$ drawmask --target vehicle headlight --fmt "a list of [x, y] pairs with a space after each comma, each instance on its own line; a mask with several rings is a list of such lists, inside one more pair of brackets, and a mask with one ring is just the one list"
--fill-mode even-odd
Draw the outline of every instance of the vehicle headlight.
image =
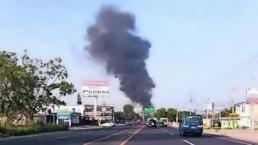
[[188, 128], [190, 126], [188, 125], [183, 125], [184, 128]]
[[203, 126], [201, 125], [196, 126], [199, 128], [203, 128]]

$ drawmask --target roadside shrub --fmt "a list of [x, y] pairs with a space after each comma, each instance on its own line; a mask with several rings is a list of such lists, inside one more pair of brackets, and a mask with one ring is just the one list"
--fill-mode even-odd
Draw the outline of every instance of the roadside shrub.
[[40, 124], [27, 124], [29, 125], [21, 126], [11, 126], [13, 125], [0, 126], [0, 132], [2, 135], [3, 136], [13, 136], [24, 135], [38, 133], [42, 132], [46, 132], [63, 131], [68, 130], [68, 127], [64, 126], [64, 125]]
[[227, 128], [222, 128], [226, 130], [231, 130], [233, 128], [229, 127], [225, 127]]

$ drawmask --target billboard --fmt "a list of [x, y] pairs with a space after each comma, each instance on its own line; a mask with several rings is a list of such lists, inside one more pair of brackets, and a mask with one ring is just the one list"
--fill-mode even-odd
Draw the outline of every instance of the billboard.
[[247, 97], [246, 100], [246, 104], [258, 104], [258, 98], [254, 97]]
[[88, 81], [83, 81], [82, 84], [82, 96], [87, 97], [97, 97], [108, 96], [109, 94], [109, 81], [107, 80], [86, 80]]
[[66, 106], [61, 106], [58, 108], [57, 115], [57, 119], [64, 120], [70, 120], [71, 118], [71, 113], [68, 107]]
[[254, 96], [258, 97], [258, 88], [250, 88], [246, 90], [247, 97], [248, 96]]
[[246, 100], [246, 104], [258, 104], [258, 88], [250, 88], [246, 90], [246, 96], [247, 94]]

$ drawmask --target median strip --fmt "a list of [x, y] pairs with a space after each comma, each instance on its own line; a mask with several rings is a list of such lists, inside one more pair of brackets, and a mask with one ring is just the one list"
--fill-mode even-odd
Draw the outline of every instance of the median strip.
[[184, 139], [183, 140], [184, 142], [190, 145], [194, 145], [194, 144]]
[[145, 127], [142, 127], [137, 130], [130, 136], [124, 141], [118, 145], [124, 145], [128, 143], [129, 141], [130, 140], [138, 133]]
[[129, 130], [130, 129], [125, 129], [127, 130], [123, 130], [112, 134], [99, 139], [95, 140], [92, 141], [84, 144], [82, 145], [87, 145], [103, 140], [109, 138], [113, 136], [115, 136], [125, 132]]

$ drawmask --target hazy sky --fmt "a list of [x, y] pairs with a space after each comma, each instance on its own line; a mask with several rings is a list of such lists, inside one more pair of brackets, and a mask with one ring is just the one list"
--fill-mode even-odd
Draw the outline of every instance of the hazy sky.
[[[136, 1], [130, 0], [126, 1], [74, 0], [46, 0], [42, 1], [38, 0], [0, 0], [0, 49], [18, 52], [20, 55], [26, 48], [32, 56], [44, 59], [48, 59], [61, 56], [69, 70], [70, 75], [69, 79], [73, 82], [79, 91], [82, 80], [95, 79], [111, 79], [111, 96], [106, 98], [100, 98], [99, 103], [105, 102], [112, 105], [119, 109], [123, 104], [131, 102], [118, 90], [119, 85], [118, 81], [111, 76], [106, 74], [103, 65], [95, 63], [84, 50], [84, 47], [87, 43], [85, 39], [86, 30], [88, 26], [94, 23], [96, 15], [101, 7], [107, 5], [111, 5], [116, 7], [123, 11], [127, 11], [132, 13], [136, 16], [137, 34], [149, 40], [152, 44], [150, 51], [150, 57], [147, 61], [147, 65], [150, 75], [156, 83], [156, 87], [153, 91], [153, 102], [156, 107], [189, 107], [189, 96], [194, 96], [194, 107], [201, 108], [204, 101], [209, 98], [219, 105], [228, 105], [229, 101], [229, 95], [235, 95], [235, 102], [243, 101], [245, 97], [245, 89], [251, 86], [258, 86], [258, 1], [254, 0], [217, 0], [211, 1], [203, 0], [172, 0], [152, 1], [148, 0]], [[64, 98], [69, 104], [75, 104], [76, 100], [76, 95]], [[84, 103], [92, 103], [91, 99], [83, 98]], [[231, 93], [232, 88], [236, 91]]]

